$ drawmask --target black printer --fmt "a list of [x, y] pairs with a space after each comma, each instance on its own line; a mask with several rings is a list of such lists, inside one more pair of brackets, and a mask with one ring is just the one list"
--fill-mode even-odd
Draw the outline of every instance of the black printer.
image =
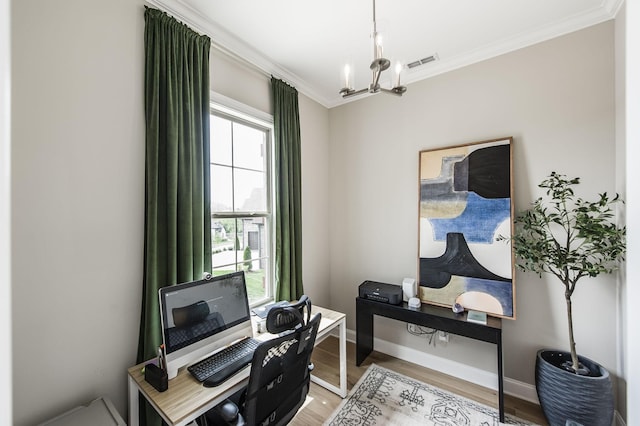
[[359, 297], [365, 299], [373, 300], [396, 305], [402, 303], [403, 299], [402, 294], [402, 287], [398, 285], [389, 284], [371, 281], [368, 280], [359, 285]]

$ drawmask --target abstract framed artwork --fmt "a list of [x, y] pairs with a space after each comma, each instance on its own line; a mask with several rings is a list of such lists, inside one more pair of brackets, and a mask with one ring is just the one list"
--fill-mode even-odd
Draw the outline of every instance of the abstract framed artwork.
[[496, 241], [499, 235], [510, 237], [513, 231], [512, 174], [512, 137], [497, 139], [438, 149], [421, 151], [419, 161], [419, 293], [423, 302], [444, 306], [452, 306], [457, 302], [467, 309], [481, 311], [493, 316], [515, 319], [515, 303], [514, 260], [510, 242]]

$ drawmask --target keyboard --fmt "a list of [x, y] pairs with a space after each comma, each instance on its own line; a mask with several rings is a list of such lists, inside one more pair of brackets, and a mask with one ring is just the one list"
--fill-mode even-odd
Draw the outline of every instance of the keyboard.
[[261, 342], [252, 338], [246, 338], [188, 367], [188, 371], [200, 382], [207, 386], [217, 386], [251, 363], [254, 352]]

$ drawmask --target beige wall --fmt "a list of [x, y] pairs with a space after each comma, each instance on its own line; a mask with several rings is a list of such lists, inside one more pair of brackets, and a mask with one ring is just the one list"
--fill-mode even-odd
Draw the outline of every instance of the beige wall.
[[135, 362], [140, 312], [142, 268], [144, 196], [143, 33], [144, 24], [142, 1], [119, 0], [108, 2], [72, 0], [62, 2], [12, 1], [12, 62], [13, 77], [12, 117], [13, 345], [13, 369], [14, 425], [34, 424], [103, 395], [113, 400], [121, 414], [126, 415], [126, 368]]
[[212, 91], [241, 103], [250, 107], [268, 114], [272, 114], [269, 79], [266, 75], [260, 72], [240, 61], [235, 60], [215, 49], [211, 49], [210, 58], [210, 87]]
[[10, 216], [10, 92], [11, 88], [10, 69], [10, 27], [9, 0], [0, 0], [0, 171], [0, 296], [0, 335], [9, 337], [0, 350], [0, 424], [10, 424], [12, 420], [11, 357], [11, 304], [10, 300], [11, 290], [10, 286], [11, 278]]
[[[355, 330], [355, 298], [358, 286], [365, 278], [398, 284], [405, 277], [415, 277], [417, 272], [417, 180], [418, 154], [420, 150], [513, 135], [515, 208], [523, 210], [540, 193], [536, 185], [552, 170], [581, 177], [580, 196], [593, 197], [598, 192], [616, 190], [616, 158], [614, 104], [614, 22], [608, 22], [411, 85], [402, 99], [379, 95], [356, 101], [330, 111], [331, 217], [331, 306], [348, 314], [348, 327]], [[505, 376], [533, 385], [535, 350], [544, 347], [567, 348], [566, 319], [562, 285], [548, 276], [541, 280], [534, 275], [517, 273], [517, 321], [503, 321]], [[574, 308], [577, 346], [580, 353], [598, 361], [615, 373], [617, 369], [615, 276], [582, 281], [574, 296]], [[425, 340], [407, 334], [403, 324], [382, 319], [376, 323], [376, 337], [495, 373], [495, 355], [491, 346], [454, 336], [447, 346], [428, 347]]]
[[[109, 396], [122, 416], [127, 416], [126, 369], [135, 363], [140, 313], [144, 221], [143, 0], [119, 0], [108, 2], [70, 0], [63, 2], [23, 0], [12, 2], [13, 93], [12, 112], [13, 167], [12, 186], [13, 272], [13, 391], [14, 425], [32, 425], [100, 396]], [[303, 256], [305, 288], [316, 304], [328, 304], [328, 111], [310, 99], [300, 95], [303, 171]], [[212, 51], [211, 58], [212, 90], [264, 112], [270, 112], [269, 77]]]
[[329, 247], [331, 236], [329, 218], [329, 207], [331, 203], [331, 197], [329, 189], [329, 113], [327, 109], [304, 95], [299, 95], [299, 103], [301, 132], [302, 180], [302, 218], [303, 278], [305, 291], [314, 303], [321, 306], [330, 306], [330, 270]]

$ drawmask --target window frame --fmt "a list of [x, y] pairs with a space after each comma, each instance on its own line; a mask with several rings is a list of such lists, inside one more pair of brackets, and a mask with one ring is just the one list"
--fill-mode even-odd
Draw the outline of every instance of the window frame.
[[[236, 123], [266, 132], [265, 151], [266, 159], [265, 164], [266, 184], [266, 212], [217, 212], [211, 211], [212, 224], [216, 219], [223, 219], [264, 218], [266, 223], [268, 242], [267, 247], [268, 251], [267, 256], [268, 260], [265, 273], [266, 285], [264, 297], [250, 302], [250, 308], [273, 301], [275, 297], [275, 222], [274, 218], [275, 214], [274, 196], [275, 192], [275, 180], [273, 174], [275, 169], [274, 158], [274, 131], [273, 116], [237, 101], [215, 92], [211, 92], [210, 101], [210, 115], [223, 118]], [[208, 158], [209, 167], [213, 168], [213, 162]], [[241, 264], [241, 260], [236, 259], [236, 265]], [[213, 150], [213, 141], [210, 141], [210, 146]]]

